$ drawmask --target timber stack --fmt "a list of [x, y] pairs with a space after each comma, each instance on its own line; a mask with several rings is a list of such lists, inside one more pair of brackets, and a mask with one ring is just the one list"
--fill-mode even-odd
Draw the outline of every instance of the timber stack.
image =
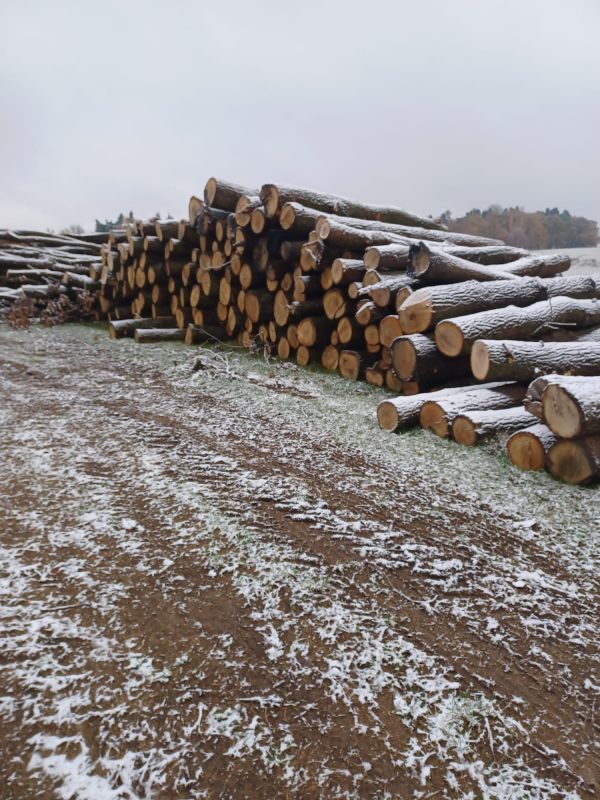
[[[382, 428], [393, 431], [417, 425], [468, 446], [498, 435], [510, 436], [542, 424], [525, 401], [530, 382], [546, 373], [586, 376], [600, 375], [597, 353], [600, 343], [600, 282], [590, 277], [564, 275], [571, 263], [563, 254], [539, 256], [496, 240], [447, 231], [441, 224], [397, 208], [353, 202], [343, 198], [275, 184], [249, 188], [210, 177], [201, 198], [192, 196], [187, 220], [148, 221], [127, 225], [100, 245], [101, 267], [90, 275], [99, 281], [99, 304], [114, 337], [131, 336], [141, 343], [183, 339], [188, 343], [232, 340], [255, 351], [261, 349], [304, 366], [314, 362], [351, 380], [362, 379], [395, 392], [396, 397], [380, 403], [377, 417]], [[539, 432], [545, 465], [551, 446], [548, 434]]]

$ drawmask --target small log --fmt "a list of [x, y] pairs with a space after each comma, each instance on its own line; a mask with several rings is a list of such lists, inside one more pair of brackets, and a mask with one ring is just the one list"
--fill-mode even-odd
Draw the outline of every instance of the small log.
[[463, 375], [467, 375], [469, 371], [469, 362], [467, 358], [450, 358], [442, 354], [437, 348], [433, 338], [420, 334], [414, 334], [397, 337], [391, 344], [391, 351], [392, 365], [399, 378], [404, 381], [415, 381], [424, 386], [429, 386], [458, 378]]
[[551, 446], [546, 456], [546, 467], [552, 475], [570, 484], [582, 485], [591, 483], [600, 477], [600, 436], [591, 436], [580, 439], [572, 439], [560, 440]]
[[451, 425], [455, 417], [468, 411], [483, 411], [510, 408], [521, 403], [525, 394], [526, 386], [518, 384], [505, 384], [492, 388], [472, 388], [461, 395], [435, 400], [429, 400], [423, 404], [420, 411], [419, 420], [421, 427], [434, 433], [438, 436], [444, 438], [449, 435]]
[[542, 423], [537, 423], [516, 432], [511, 435], [507, 442], [507, 452], [510, 460], [514, 465], [523, 470], [540, 470], [544, 468], [547, 453], [550, 447], [557, 441], [557, 437]]
[[235, 212], [236, 206], [242, 196], [247, 196], [251, 197], [259, 194], [258, 190], [210, 177], [206, 183], [204, 190], [204, 199], [206, 206], [225, 210], [229, 212]]
[[161, 328], [175, 328], [175, 322], [172, 316], [166, 316], [158, 318], [147, 318], [115, 320], [109, 323], [109, 333], [111, 337], [116, 339], [133, 336], [136, 330], [140, 329]]
[[[464, 394], [473, 387], [459, 387], [445, 388], [437, 391], [424, 393], [417, 393], [410, 396], [401, 396], [379, 402], [377, 409], [377, 416], [379, 425], [383, 430], [394, 431], [410, 428], [418, 425], [421, 408], [425, 402]], [[491, 384], [495, 386], [499, 384]]]
[[136, 343], [153, 343], [165, 341], [183, 341], [185, 337], [185, 330], [169, 328], [152, 328], [146, 329], [140, 328], [135, 330], [134, 337]]
[[511, 408], [480, 411], [469, 411], [455, 417], [452, 423], [452, 438], [459, 444], [467, 446], [473, 446], [483, 440], [499, 434], [505, 434], [512, 433], [533, 422], [535, 418], [520, 405]]
[[600, 376], [600, 342], [549, 343], [506, 340], [477, 340], [473, 345], [471, 352], [471, 369], [474, 377], [480, 380], [513, 380], [529, 382], [542, 373], [553, 373], [586, 376]]

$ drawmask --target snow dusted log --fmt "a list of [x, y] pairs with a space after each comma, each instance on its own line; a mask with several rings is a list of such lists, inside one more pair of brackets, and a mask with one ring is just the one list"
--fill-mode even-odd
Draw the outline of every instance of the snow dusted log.
[[597, 299], [579, 300], [566, 297], [557, 297], [522, 308], [512, 305], [505, 308], [477, 313], [445, 320], [437, 324], [435, 332], [436, 343], [441, 352], [450, 357], [469, 352], [472, 344], [478, 339], [522, 339], [538, 335], [547, 327], [554, 325], [568, 324], [584, 328], [600, 324], [600, 303]]
[[456, 416], [452, 424], [452, 437], [458, 444], [472, 446], [487, 438], [500, 434], [511, 433], [531, 423], [535, 418], [520, 405], [511, 408], [480, 411], [470, 411]]
[[570, 258], [564, 254], [555, 254], [557, 255], [539, 256], [531, 255], [504, 265], [503, 269], [512, 274], [520, 276], [526, 276], [551, 277], [568, 270], [571, 264]]
[[426, 386], [454, 379], [469, 373], [469, 363], [467, 358], [449, 358], [438, 351], [433, 337], [418, 334], [397, 337], [391, 344], [391, 355], [393, 368], [400, 379], [407, 381], [417, 381], [419, 385]]
[[557, 440], [557, 438], [544, 423], [536, 423], [527, 428], [513, 433], [507, 441], [507, 451], [509, 458], [514, 465], [523, 470], [539, 470], [544, 469], [547, 451]]
[[[380, 402], [377, 408], [377, 416], [379, 425], [383, 430], [393, 431], [410, 428], [418, 425], [421, 408], [425, 402], [464, 395], [475, 387], [469, 387], [461, 386], [459, 387], [445, 388], [434, 392], [418, 393], [407, 396], [402, 396]], [[477, 389], [486, 388], [494, 388], [505, 384], [492, 383]]]
[[[446, 242], [437, 243], [446, 252], [454, 256], [484, 265], [499, 265], [514, 261], [528, 255], [528, 251], [501, 244], [476, 246], [470, 246], [451, 244]], [[364, 257], [366, 267], [375, 269], [392, 270], [406, 268], [408, 264], [409, 247], [404, 245], [391, 244], [371, 247], [367, 249]], [[422, 238], [431, 240], [431, 235]]]
[[473, 345], [471, 352], [471, 369], [474, 377], [480, 380], [513, 380], [530, 382], [541, 373], [565, 373], [586, 376], [600, 376], [600, 342], [576, 342], [570, 343], [530, 342], [507, 340], [477, 340]]
[[372, 269], [380, 269], [386, 271], [395, 271], [407, 268], [408, 262], [408, 256], [410, 248], [409, 244], [389, 244], [372, 246], [367, 248], [364, 255], [364, 263], [367, 268]]
[[166, 316], [153, 319], [151, 318], [146, 318], [119, 320], [114, 320], [109, 323], [109, 332], [111, 337], [116, 339], [124, 337], [133, 336], [136, 330], [140, 329], [161, 328], [175, 328], [175, 323], [172, 316]]
[[394, 207], [371, 205], [357, 202], [336, 196], [320, 193], [305, 189], [271, 184], [266, 184], [261, 187], [260, 196], [265, 206], [267, 215], [271, 217], [276, 216], [286, 202], [296, 202], [325, 213], [368, 220], [373, 220], [411, 226], [420, 226], [426, 229], [435, 229], [440, 230], [444, 227], [430, 219], [415, 215]]
[[357, 299], [368, 297], [379, 307], [384, 308], [391, 306], [395, 297], [401, 292], [403, 298], [407, 298], [414, 287], [419, 287], [419, 282], [405, 273], [398, 275], [385, 276], [377, 283], [368, 286], [364, 286], [357, 291]]
[[429, 430], [441, 437], [448, 437], [453, 420], [460, 414], [470, 411], [484, 411], [511, 408], [521, 403], [525, 394], [526, 388], [523, 384], [498, 384], [495, 388], [471, 388], [460, 395], [425, 402], [420, 410], [419, 421], [422, 428]]
[[580, 276], [544, 280], [537, 278], [524, 278], [520, 281], [506, 280], [483, 282], [470, 280], [454, 284], [425, 287], [415, 290], [403, 303], [398, 312], [404, 329], [408, 333], [418, 333], [433, 329], [437, 323], [445, 319], [511, 305], [526, 306], [545, 299], [562, 295], [580, 298], [593, 298], [599, 296], [597, 285], [591, 277]]
[[600, 377], [572, 377], [552, 375], [547, 377], [546, 386], [543, 391], [542, 398], [542, 413], [544, 422], [560, 438], [571, 439], [600, 433]]
[[443, 247], [452, 246], [468, 247], [477, 246], [502, 246], [503, 242], [492, 239], [486, 239], [466, 234], [451, 232], [444, 230], [432, 230], [411, 226], [393, 224], [356, 218], [337, 217], [332, 215], [321, 215], [316, 224], [316, 233], [318, 237], [327, 239], [332, 225], [339, 224], [367, 232], [373, 232], [390, 235], [390, 243], [409, 245], [422, 241], [430, 245]]
[[600, 436], [590, 436], [580, 439], [569, 440], [571, 439], [560, 440], [551, 446], [546, 457], [546, 467], [554, 476], [570, 484], [589, 484], [600, 477]]
[[255, 196], [259, 194], [257, 190], [246, 187], [211, 177], [207, 181], [204, 191], [204, 200], [207, 206], [225, 210], [229, 212], [235, 212], [236, 206], [241, 196]]
[[140, 328], [134, 331], [134, 338], [137, 343], [153, 343], [165, 341], [183, 341], [185, 337], [185, 331], [178, 328], [152, 328], [148, 329]]
[[[409, 253], [407, 270], [408, 274], [430, 283], [454, 283], [469, 280], [485, 281], [504, 280], [511, 280], [511, 275], [498, 267], [480, 265], [455, 256], [443, 248], [433, 248], [424, 242], [420, 242], [411, 246]], [[518, 276], [512, 276], [515, 281]]]

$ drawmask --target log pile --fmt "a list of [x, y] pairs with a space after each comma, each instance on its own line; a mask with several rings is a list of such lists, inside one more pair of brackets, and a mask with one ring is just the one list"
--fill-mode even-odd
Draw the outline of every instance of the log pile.
[[100, 287], [101, 251], [102, 243], [107, 241], [108, 234], [92, 234], [76, 236], [59, 235], [29, 231], [0, 230], [0, 305], [8, 322], [20, 327], [28, 324], [34, 319], [40, 319], [48, 324], [73, 320], [100, 319], [100, 314], [97, 299]]

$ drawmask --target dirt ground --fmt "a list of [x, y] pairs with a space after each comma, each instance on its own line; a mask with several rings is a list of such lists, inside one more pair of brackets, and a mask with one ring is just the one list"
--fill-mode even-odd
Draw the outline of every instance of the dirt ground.
[[462, 448], [419, 431], [393, 436], [377, 429], [374, 409], [383, 392], [333, 376], [224, 349], [114, 342], [101, 327], [69, 326], [16, 332], [0, 326], [0, 401], [2, 473], [0, 511], [0, 797], [92, 800], [145, 798], [600, 798], [599, 552], [600, 490], [562, 486], [544, 474], [521, 474], [509, 465], [500, 447]]

